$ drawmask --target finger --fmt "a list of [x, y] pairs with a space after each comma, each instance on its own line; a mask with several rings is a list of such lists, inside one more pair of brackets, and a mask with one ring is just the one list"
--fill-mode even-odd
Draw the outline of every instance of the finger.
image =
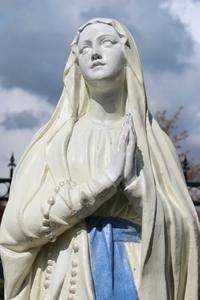
[[127, 154], [130, 155], [132, 153], [134, 153], [136, 148], [137, 142], [136, 134], [134, 134], [132, 130], [129, 130], [129, 141], [127, 147]]
[[136, 141], [137, 138], [135, 129], [132, 115], [129, 115], [129, 127], [132, 132], [135, 139]]
[[137, 137], [136, 132], [134, 128], [135, 127], [131, 127], [130, 129], [131, 135], [132, 135], [134, 140], [135, 140], [135, 143], [137, 141]]
[[120, 150], [125, 151], [128, 144], [129, 136], [129, 128], [130, 127], [126, 126], [121, 134], [119, 138], [118, 146], [118, 150]]
[[122, 135], [120, 136], [119, 143], [119, 148], [129, 145], [128, 144], [129, 131], [128, 126], [124, 131]]
[[133, 146], [134, 146], [135, 142], [135, 138], [132, 130], [129, 129], [129, 139], [128, 146], [129, 148]]
[[124, 130], [125, 130], [126, 126], [128, 126], [129, 121], [128, 114], [127, 114], [124, 119], [120, 130], [120, 133], [121, 135]]
[[120, 131], [119, 138], [120, 140], [122, 138], [123, 140], [124, 135], [127, 136], [128, 132], [127, 132], [129, 128], [129, 122], [128, 117], [127, 115], [123, 123]]
[[134, 124], [132, 114], [129, 114], [128, 119], [129, 125], [133, 130], [134, 128]]

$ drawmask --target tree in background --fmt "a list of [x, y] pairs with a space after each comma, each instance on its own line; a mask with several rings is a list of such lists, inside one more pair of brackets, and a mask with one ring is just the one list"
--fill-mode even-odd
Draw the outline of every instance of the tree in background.
[[[178, 122], [180, 118], [181, 113], [183, 109], [183, 106], [180, 106], [176, 112], [170, 117], [168, 116], [167, 111], [168, 110], [158, 111], [156, 112], [155, 117], [161, 127], [170, 137], [176, 148], [180, 158], [182, 165], [184, 164], [184, 160], [186, 157], [186, 153], [189, 154], [189, 151], [183, 151], [182, 146], [182, 142], [187, 139], [189, 135], [187, 131], [188, 130], [179, 130]], [[189, 157], [188, 164], [187, 177], [188, 181], [197, 179], [200, 175], [200, 164], [194, 164], [190, 158]]]

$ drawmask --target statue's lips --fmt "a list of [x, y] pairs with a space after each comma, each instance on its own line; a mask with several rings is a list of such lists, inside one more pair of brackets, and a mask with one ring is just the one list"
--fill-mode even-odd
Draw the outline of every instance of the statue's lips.
[[96, 62], [92, 64], [91, 67], [92, 69], [98, 66], [102, 66], [106, 64], [101, 62], [100, 62]]

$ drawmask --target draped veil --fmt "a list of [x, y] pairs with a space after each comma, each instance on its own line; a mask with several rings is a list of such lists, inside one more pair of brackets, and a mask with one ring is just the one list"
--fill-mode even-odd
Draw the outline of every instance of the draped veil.
[[[185, 300], [198, 299], [198, 280], [199, 264], [198, 260], [199, 230], [197, 216], [188, 192], [179, 162], [174, 147], [168, 137], [161, 129], [148, 110], [143, 77], [139, 57], [134, 39], [126, 28], [116, 20], [108, 19], [93, 19], [81, 27], [72, 44], [72, 49], [64, 73], [64, 87], [61, 97], [53, 114], [50, 119], [39, 131], [34, 137], [17, 166], [12, 182], [9, 201], [2, 221], [1, 232], [1, 253], [4, 266], [5, 279], [9, 281], [7, 288], [8, 292], [13, 289], [17, 281], [26, 281], [26, 277], [40, 249], [44, 245], [27, 246], [26, 234], [20, 216], [22, 210], [34, 198], [34, 194], [39, 190], [47, 173], [50, 173], [55, 185], [61, 180], [70, 179], [66, 158], [66, 148], [73, 129], [73, 125], [87, 110], [89, 100], [86, 86], [79, 69], [77, 58], [77, 40], [81, 31], [89, 24], [100, 22], [113, 26], [121, 36], [125, 36], [127, 41], [124, 47], [124, 53], [127, 61], [126, 70], [127, 90], [126, 113], [132, 112], [138, 142], [138, 146], [141, 151], [144, 163], [143, 168], [145, 180], [145, 193], [142, 200], [143, 210], [142, 223], [141, 286], [139, 292], [141, 299], [170, 299]], [[14, 265], [18, 267], [15, 276], [12, 275]], [[31, 184], [27, 184], [27, 178], [31, 179]]]

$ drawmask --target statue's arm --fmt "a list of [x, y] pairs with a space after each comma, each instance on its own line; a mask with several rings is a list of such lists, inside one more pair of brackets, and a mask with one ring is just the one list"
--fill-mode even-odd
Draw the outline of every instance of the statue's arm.
[[92, 178], [87, 182], [80, 184], [72, 184], [72, 182], [62, 182], [63, 179], [57, 178], [55, 183], [53, 174], [46, 168], [40, 184], [32, 196], [24, 194], [20, 205], [16, 205], [15, 214], [15, 218], [13, 218], [12, 204], [7, 210], [3, 222], [3, 226], [6, 237], [2, 239], [2, 244], [6, 244], [13, 249], [28, 249], [33, 248], [54, 240], [58, 236], [72, 227], [91, 214], [116, 193], [117, 187], [124, 177], [123, 171], [126, 158], [127, 139], [129, 132], [127, 127], [123, 127], [119, 140], [119, 144], [112, 156], [110, 163], [102, 175], [99, 174], [96, 178]]
[[95, 179], [92, 179], [86, 183], [78, 184], [73, 184], [70, 182], [62, 182], [54, 188], [53, 188], [50, 196], [43, 193], [43, 187], [31, 202], [22, 209], [21, 214], [21, 221], [22, 229], [26, 236], [37, 243], [41, 240], [41, 243], [55, 240], [57, 236], [61, 234], [90, 215], [115, 194], [117, 189], [112, 180], [105, 174]]
[[116, 188], [123, 178], [123, 173], [126, 155], [126, 150], [128, 139], [129, 130], [128, 126], [124, 126], [119, 137], [118, 145], [113, 153], [110, 163], [102, 175], [99, 174], [96, 178], [92, 178], [87, 182], [80, 184], [76, 184], [73, 186], [71, 182], [53, 182], [52, 175], [49, 171], [41, 187], [39, 187], [38, 192], [25, 206], [20, 209], [21, 211], [20, 217], [21, 227], [26, 237], [30, 238], [37, 243], [39, 240], [39, 243], [43, 242], [54, 241], [56, 237], [90, 215], [115, 194], [118, 188]]

